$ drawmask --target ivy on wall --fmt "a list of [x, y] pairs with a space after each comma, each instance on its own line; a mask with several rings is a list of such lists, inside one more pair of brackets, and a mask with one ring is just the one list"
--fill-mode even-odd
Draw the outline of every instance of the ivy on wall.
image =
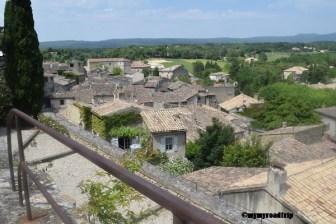
[[107, 139], [108, 140], [112, 137], [110, 133], [111, 130], [114, 129], [126, 126], [137, 124], [141, 122], [142, 120], [141, 115], [135, 112], [129, 112], [127, 113], [119, 114], [115, 114], [111, 116], [108, 116], [100, 117], [94, 114], [92, 114], [92, 130], [97, 133], [103, 138]]
[[92, 130], [96, 133], [101, 137], [105, 139], [107, 139], [108, 133], [105, 120], [103, 119], [105, 118], [101, 118], [93, 114], [92, 115]]
[[80, 117], [84, 125], [84, 128], [87, 130], [91, 130], [92, 128], [92, 121], [91, 108], [85, 106], [81, 106], [80, 109]]
[[138, 136], [142, 136], [144, 132], [145, 131], [141, 128], [137, 127], [121, 126], [123, 127], [112, 128], [110, 132], [109, 133], [111, 137], [118, 137], [129, 138], [133, 138]]
[[[91, 111], [91, 108], [74, 102], [74, 106], [78, 107], [80, 111], [80, 118], [83, 123], [86, 130], [91, 130], [98, 134], [101, 137], [107, 140], [110, 140], [112, 136], [116, 136], [116, 132], [119, 132], [118, 137], [123, 131], [123, 136], [126, 132], [130, 133], [131, 131], [136, 132], [135, 130], [130, 130], [132, 129], [125, 126], [132, 126], [141, 123], [142, 119], [140, 114], [136, 112], [129, 112], [120, 114], [116, 114], [109, 116], [105, 116], [101, 117]], [[122, 126], [125, 129], [121, 129]], [[114, 133], [110, 131], [114, 130]]]

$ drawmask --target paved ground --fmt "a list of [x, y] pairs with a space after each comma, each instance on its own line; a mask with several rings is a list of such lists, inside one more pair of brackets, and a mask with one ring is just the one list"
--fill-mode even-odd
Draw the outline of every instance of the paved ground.
[[[97, 176], [97, 172], [101, 172], [102, 170], [78, 154], [74, 154], [64, 158], [56, 160], [52, 162], [39, 165], [32, 167], [46, 186], [47, 186], [49, 191], [63, 207], [70, 211], [73, 211], [79, 208], [87, 202], [86, 196], [82, 194], [79, 187], [82, 181], [89, 180], [104, 180], [104, 178]], [[17, 192], [12, 192], [8, 183], [9, 177], [9, 173], [8, 169], [2, 169], [0, 177], [0, 224], [17, 223], [19, 218], [25, 213], [24, 208], [19, 207]], [[35, 141], [25, 150], [26, 160], [29, 161], [39, 159], [71, 150], [45, 134], [39, 134]], [[131, 208], [135, 213], [145, 210], [149, 211], [149, 215], [138, 219], [137, 223], [148, 224], [165, 223], [169, 224], [172, 223], [172, 216], [170, 212], [157, 206], [154, 202], [146, 198], [138, 202], [131, 202]], [[43, 221], [38, 223], [58, 223], [54, 215], [50, 214], [50, 208], [43, 196], [36, 191], [31, 194], [31, 202], [39, 212], [45, 210], [49, 211], [48, 216], [44, 217]], [[7, 154], [6, 137], [4, 131], [0, 129], [0, 155], [1, 153], [0, 167], [7, 168]], [[16, 135], [13, 131], [12, 141], [14, 154], [17, 154], [16, 145]], [[34, 131], [23, 131], [23, 137], [24, 139], [31, 135]], [[79, 223], [88, 223], [83, 220]]]

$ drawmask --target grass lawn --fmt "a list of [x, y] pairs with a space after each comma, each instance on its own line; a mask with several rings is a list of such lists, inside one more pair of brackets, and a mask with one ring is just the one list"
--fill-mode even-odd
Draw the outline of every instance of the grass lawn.
[[[184, 65], [184, 66], [190, 73], [194, 72], [192, 70], [192, 63], [197, 62], [195, 61], [200, 61], [204, 63], [205, 65], [205, 63], [210, 60], [204, 59], [177, 59], [165, 58], [164, 60], [168, 61], [167, 62], [162, 64], [166, 67], [169, 67], [175, 65]], [[219, 61], [216, 61], [221, 68], [222, 68], [224, 72], [228, 72], [229, 68], [229, 64], [226, 62], [222, 60], [217, 60]]]
[[269, 61], [274, 61], [280, 58], [287, 58], [289, 57], [291, 53], [289, 52], [268, 52], [270, 53], [266, 53], [268, 60]]

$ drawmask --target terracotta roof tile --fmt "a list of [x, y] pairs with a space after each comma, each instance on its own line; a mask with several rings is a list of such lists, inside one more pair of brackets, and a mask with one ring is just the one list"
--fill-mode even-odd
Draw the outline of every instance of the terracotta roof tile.
[[237, 108], [248, 107], [253, 104], [259, 104], [262, 102], [258, 100], [244, 94], [241, 94], [237, 96], [220, 104], [219, 106], [223, 109], [227, 111], [231, 111], [237, 109]]

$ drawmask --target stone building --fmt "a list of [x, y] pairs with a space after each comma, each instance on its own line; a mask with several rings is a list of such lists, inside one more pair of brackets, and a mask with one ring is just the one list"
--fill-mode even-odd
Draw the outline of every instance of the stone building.
[[331, 158], [306, 161], [298, 163], [282, 164], [275, 163], [268, 168], [251, 168], [229, 167], [212, 167], [194, 172], [185, 176], [185, 178], [195, 183], [197, 186], [206, 188], [210, 192], [228, 204], [234, 206], [251, 213], [271, 213], [278, 214], [289, 213], [291, 218], [264, 219], [272, 223], [283, 224], [299, 224], [318, 223], [322, 224], [335, 223], [336, 219], [334, 215], [336, 208], [333, 198], [335, 198], [336, 190], [335, 186], [336, 174], [335, 170], [336, 166], [336, 157]]
[[253, 105], [257, 105], [262, 103], [262, 102], [256, 99], [244, 94], [240, 94], [240, 95], [234, 97], [220, 104], [219, 105], [222, 110], [226, 112], [240, 112], [246, 108], [247, 108]]
[[316, 110], [316, 112], [320, 115], [322, 122], [326, 125], [327, 129], [326, 134], [330, 135], [332, 137], [336, 137], [336, 107], [330, 107], [328, 108], [321, 108]]
[[131, 61], [127, 59], [123, 58], [95, 58], [93, 59], [88, 59], [87, 62], [87, 70], [89, 73], [93, 71], [98, 68], [105, 70], [111, 73], [112, 73], [114, 68], [118, 68], [122, 69], [123, 73], [129, 73], [131, 70]]
[[171, 110], [159, 110], [157, 111], [154, 110], [150, 111], [146, 111], [140, 112], [144, 122], [144, 126], [147, 128], [151, 135], [152, 139], [153, 149], [158, 149], [163, 153], [167, 153], [168, 157], [185, 157], [186, 133], [186, 128], [181, 120], [177, 118], [175, 113]]
[[175, 80], [179, 78], [179, 77], [188, 76], [188, 72], [184, 67], [183, 65], [177, 65], [167, 68], [160, 69], [159, 72], [160, 77], [165, 78], [171, 80]]
[[284, 69], [283, 77], [286, 81], [291, 75], [294, 81], [299, 81], [301, 76], [304, 72], [308, 70], [307, 68], [300, 66], [296, 66], [289, 68], [285, 70]]

